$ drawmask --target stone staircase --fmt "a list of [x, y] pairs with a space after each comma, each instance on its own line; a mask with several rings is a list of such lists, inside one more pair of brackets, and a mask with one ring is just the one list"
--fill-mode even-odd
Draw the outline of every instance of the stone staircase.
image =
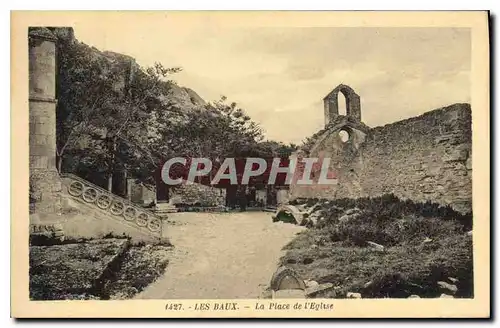
[[114, 221], [124, 228], [119, 230], [131, 231], [135, 234], [139, 233], [146, 236], [161, 239], [163, 235], [163, 220], [167, 220], [165, 215], [160, 216], [149, 210], [135, 204], [126, 199], [113, 194], [102, 188], [84, 179], [72, 174], [65, 173], [60, 175], [62, 182], [62, 194], [67, 203], [74, 204], [69, 207], [77, 207], [80, 211], [91, 214], [97, 218], [106, 218]]

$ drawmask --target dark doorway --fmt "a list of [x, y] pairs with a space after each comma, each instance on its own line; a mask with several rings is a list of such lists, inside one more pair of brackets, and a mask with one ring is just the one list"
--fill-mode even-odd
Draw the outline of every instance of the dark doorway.
[[164, 203], [169, 201], [169, 189], [167, 185], [162, 181], [161, 180], [156, 182], [156, 201], [158, 202], [162, 202]]
[[118, 170], [114, 172], [113, 171], [112, 184], [112, 193], [121, 197], [126, 198], [127, 198], [127, 171], [123, 170]]
[[233, 209], [238, 205], [237, 194], [237, 186], [230, 185], [232, 186], [227, 187], [226, 192], [226, 206]]
[[256, 191], [255, 187], [249, 187], [247, 188], [246, 197], [246, 201], [249, 207], [257, 206], [256, 205]]
[[273, 207], [277, 206], [277, 193], [276, 189], [272, 186], [267, 186], [267, 189], [266, 206], [271, 207]]

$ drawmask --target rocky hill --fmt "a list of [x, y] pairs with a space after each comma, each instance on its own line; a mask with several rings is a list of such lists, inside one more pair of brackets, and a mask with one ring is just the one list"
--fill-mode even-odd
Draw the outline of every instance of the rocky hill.
[[[88, 48], [88, 55], [97, 60], [105, 59], [109, 65], [108, 68], [119, 66], [123, 67], [123, 78], [116, 81], [115, 85], [116, 89], [125, 91], [130, 81], [142, 70], [140, 66], [133, 57], [123, 54], [111, 51], [100, 50], [94, 47], [89, 46], [79, 41], [75, 36], [73, 28], [69, 27], [53, 27], [49, 28], [59, 40], [66, 42], [78, 42]], [[165, 91], [162, 100], [171, 104], [183, 110], [190, 110], [203, 107], [206, 103], [195, 91], [189, 88], [180, 86], [174, 83], [166, 83]]]
[[168, 100], [181, 108], [187, 110], [203, 107], [207, 102], [199, 96], [195, 91], [191, 89], [186, 87], [182, 87], [175, 84], [171, 84], [169, 89], [167, 95]]

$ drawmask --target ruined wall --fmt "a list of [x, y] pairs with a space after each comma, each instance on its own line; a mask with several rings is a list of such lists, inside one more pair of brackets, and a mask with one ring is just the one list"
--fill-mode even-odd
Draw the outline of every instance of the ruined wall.
[[[446, 205], [450, 205], [458, 211], [465, 212], [472, 210], [471, 115], [470, 104], [456, 104], [451, 106], [429, 112], [417, 117], [370, 129], [362, 142], [353, 138], [344, 144], [340, 139], [337, 131], [331, 131], [327, 137], [319, 140], [308, 156], [313, 157], [324, 156], [333, 158], [330, 169], [336, 172], [338, 179], [338, 186], [292, 186], [291, 191], [291, 198], [305, 197], [309, 198], [313, 197], [330, 199], [343, 198], [373, 197], [387, 193], [393, 193], [400, 198], [418, 201], [430, 201]], [[359, 131], [354, 130], [350, 132], [354, 137]]]
[[[367, 126], [348, 117], [344, 116], [339, 116], [331, 122], [322, 134], [318, 136], [313, 146], [308, 151], [302, 152], [298, 152], [295, 156], [313, 157], [320, 158], [330, 158], [329, 172], [333, 172], [339, 184], [334, 185], [321, 185], [317, 184], [320, 173], [319, 168], [313, 170], [311, 175], [316, 184], [310, 185], [302, 185], [294, 184], [290, 187], [291, 193], [290, 198], [324, 198], [328, 199], [343, 198], [358, 198], [362, 192], [358, 175], [363, 166], [361, 147], [365, 141], [370, 130]], [[350, 139], [346, 142], [343, 142], [339, 134], [340, 130], [348, 133]]]
[[225, 206], [225, 195], [226, 197], [225, 189], [211, 187], [201, 184], [196, 183], [192, 184], [182, 184], [170, 190], [170, 203], [174, 205], [179, 204], [183, 204], [203, 206], [211, 207], [220, 206]]
[[392, 192], [399, 197], [422, 201], [428, 200], [444, 204], [450, 204], [459, 211], [470, 211], [472, 198], [472, 171], [471, 154], [472, 142], [470, 105], [456, 104], [443, 109], [432, 111], [417, 117], [373, 129], [371, 137], [363, 146], [362, 152], [363, 168], [359, 175], [363, 195], [375, 196], [383, 193]]
[[130, 187], [130, 200], [137, 204], [144, 205], [148, 205], [156, 200], [156, 191], [151, 188], [146, 187], [145, 185], [132, 179], [129, 179]]

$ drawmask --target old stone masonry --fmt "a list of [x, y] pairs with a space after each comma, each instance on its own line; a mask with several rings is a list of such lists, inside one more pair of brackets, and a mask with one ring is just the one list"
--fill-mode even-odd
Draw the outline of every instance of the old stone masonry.
[[[324, 198], [328, 199], [345, 198], [374, 197], [389, 193], [392, 193], [400, 198], [423, 202], [428, 201], [451, 206], [456, 210], [464, 213], [472, 211], [472, 162], [471, 109], [469, 104], [457, 104], [427, 112], [422, 115], [379, 127], [371, 128], [361, 121], [360, 97], [351, 87], [341, 84], [324, 98], [325, 128], [317, 133], [311, 145], [300, 150], [298, 154], [314, 157], [331, 157], [330, 169], [336, 172], [340, 183], [329, 186], [307, 186], [293, 185], [290, 191], [290, 198]], [[338, 93], [344, 94], [346, 101], [346, 115], [339, 115]]]

